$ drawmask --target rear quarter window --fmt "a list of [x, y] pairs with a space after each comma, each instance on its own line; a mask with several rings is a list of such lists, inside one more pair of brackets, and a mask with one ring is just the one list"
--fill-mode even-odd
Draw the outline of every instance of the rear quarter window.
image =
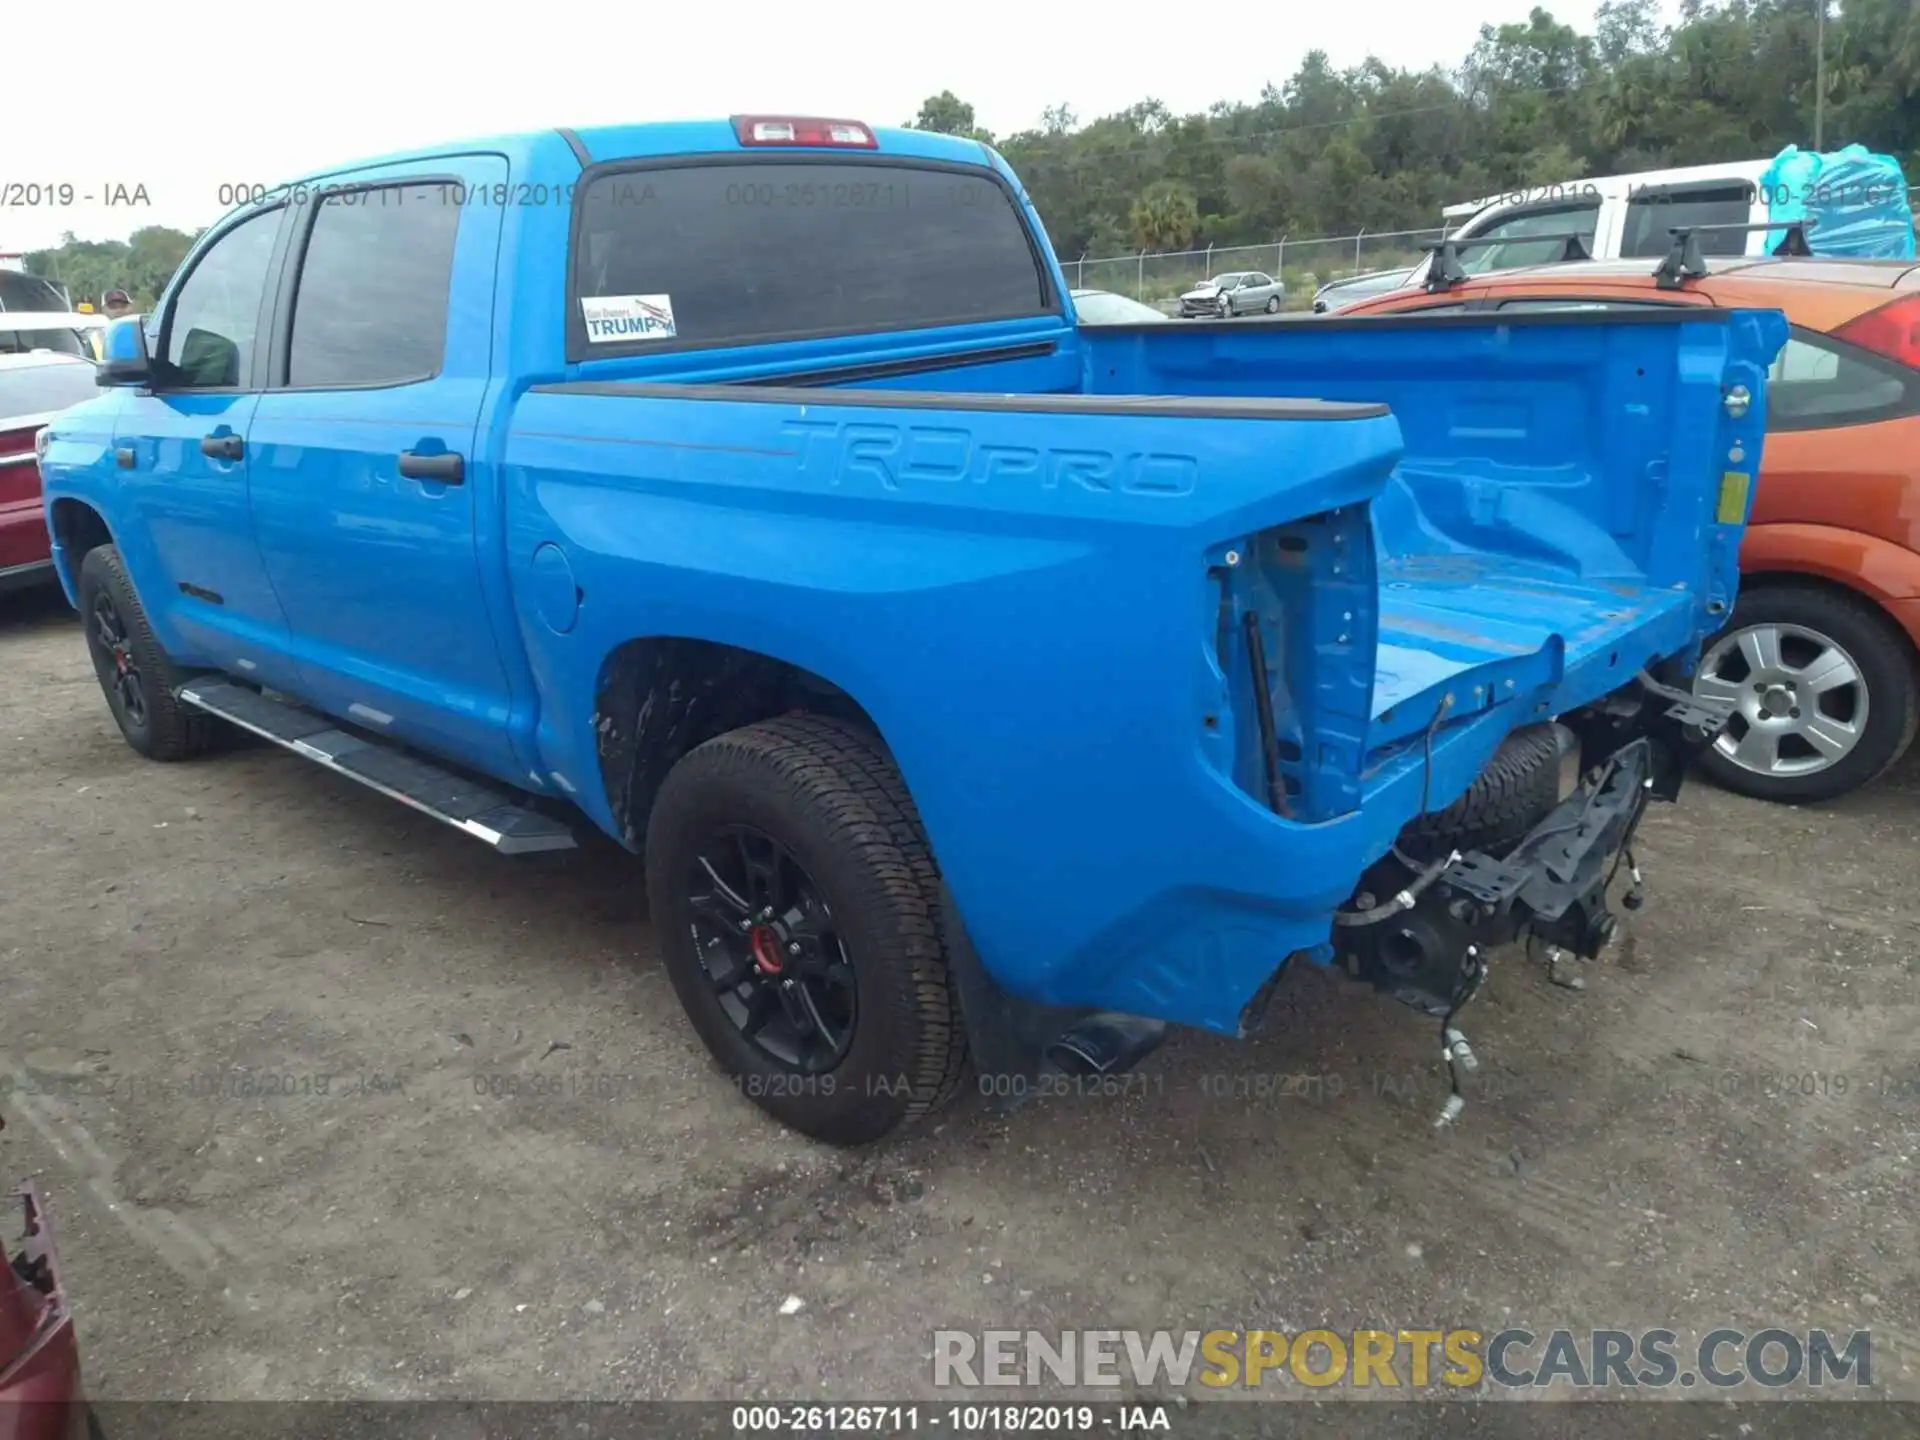
[[1920, 377], [1900, 366], [1813, 332], [1795, 329], [1775, 360], [1767, 380], [1768, 431], [1821, 429], [1876, 422], [1920, 411]]
[[[1718, 186], [1670, 190], [1647, 189], [1635, 193], [1628, 201], [1621, 252], [1623, 257], [1664, 257], [1672, 247], [1671, 229], [1710, 226], [1741, 226], [1748, 223], [1756, 191], [1750, 186], [1739, 182]], [[1746, 254], [1749, 236], [1742, 231], [1722, 229], [1697, 234], [1696, 239], [1703, 256], [1737, 257]]]
[[[1052, 312], [1058, 305], [1013, 194], [990, 173], [971, 169], [845, 161], [808, 163], [784, 161], [693, 164], [605, 172], [582, 187], [576, 206], [568, 355], [575, 360], [654, 350], [976, 322]], [[600, 320], [589, 334], [588, 314]]]

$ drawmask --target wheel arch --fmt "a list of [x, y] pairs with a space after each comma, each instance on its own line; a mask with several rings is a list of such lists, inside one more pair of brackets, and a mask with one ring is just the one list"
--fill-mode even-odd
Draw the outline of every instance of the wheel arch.
[[1835, 571], [1827, 567], [1807, 568], [1776, 563], [1741, 571], [1741, 595], [1749, 595], [1757, 590], [1790, 586], [1819, 591], [1868, 606], [1903, 643], [1909, 660], [1920, 678], [1920, 602], [1886, 594], [1876, 586], [1866, 583], [1857, 572]]
[[1911, 650], [1920, 655], [1920, 573], [1920, 554], [1876, 535], [1833, 526], [1792, 522], [1749, 525], [1740, 550], [1742, 590], [1765, 584], [1806, 583], [1873, 605], [1900, 632]]
[[705, 639], [659, 635], [631, 638], [612, 648], [599, 667], [594, 694], [594, 736], [600, 781], [620, 840], [638, 855], [643, 849], [648, 812], [668, 772], [687, 751], [721, 734], [792, 712], [819, 714], [846, 721], [886, 741], [869, 712], [842, 685], [807, 668], [769, 653]]
[[77, 606], [79, 569], [87, 553], [100, 546], [115, 543], [113, 534], [102, 514], [88, 502], [70, 497], [59, 497], [52, 502], [49, 529], [56, 572], [69, 601]]

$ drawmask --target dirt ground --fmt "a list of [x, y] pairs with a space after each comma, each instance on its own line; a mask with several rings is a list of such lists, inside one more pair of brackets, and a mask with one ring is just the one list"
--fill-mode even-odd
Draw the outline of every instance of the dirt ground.
[[0, 1176], [36, 1176], [51, 1198], [92, 1393], [102, 1399], [932, 1397], [931, 1329], [1502, 1326], [1871, 1329], [1876, 1389], [1920, 1400], [1920, 761], [1824, 811], [1764, 807], [1699, 785], [1649, 818], [1640, 850], [1650, 897], [1579, 994], [1507, 955], [1465, 1019], [1484, 1069], [1458, 1128], [1432, 1130], [1445, 1090], [1433, 1023], [1330, 975], [1292, 976], [1255, 1041], [1174, 1035], [1124, 1098], [1054, 1099], [996, 1118], [971, 1098], [910, 1138], [869, 1153], [832, 1152], [781, 1130], [730, 1089], [685, 1024], [656, 957], [635, 868], [613, 847], [515, 862], [270, 746], [244, 747], [191, 765], [153, 765], [125, 748], [98, 693], [74, 619], [56, 597], [0, 600], [0, 991]]

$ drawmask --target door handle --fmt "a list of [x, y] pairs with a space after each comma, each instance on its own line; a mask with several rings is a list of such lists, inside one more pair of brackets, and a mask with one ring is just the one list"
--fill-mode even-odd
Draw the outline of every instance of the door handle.
[[242, 437], [234, 434], [210, 435], [201, 438], [200, 445], [201, 453], [210, 458], [237, 460], [242, 459], [244, 452], [244, 443]]
[[136, 465], [136, 458], [135, 451], [128, 447], [118, 447], [114, 452], [117, 467], [123, 469], [133, 469]]
[[403, 477], [449, 485], [463, 484], [464, 470], [462, 457], [455, 453], [421, 454], [411, 450], [401, 452], [398, 458], [399, 473]]

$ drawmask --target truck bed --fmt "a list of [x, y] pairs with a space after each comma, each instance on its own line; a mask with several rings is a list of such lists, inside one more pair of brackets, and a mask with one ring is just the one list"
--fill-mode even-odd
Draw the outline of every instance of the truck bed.
[[[985, 963], [1021, 993], [1230, 1029], [1278, 951], [1325, 952], [1330, 913], [1410, 817], [1461, 794], [1511, 729], [1604, 697], [1663, 656], [1688, 655], [1731, 603], [1743, 507], [1718, 519], [1727, 454], [1760, 443], [1760, 417], [1723, 414], [1722, 383], [1762, 386], [1778, 317], [1733, 311], [1682, 316], [1549, 315], [1462, 324], [1411, 321], [1091, 329], [1009, 353], [1008, 336], [972, 335], [959, 355], [867, 378], [860, 366], [883, 352], [844, 346], [809, 373], [862, 378], [797, 385], [744, 355], [698, 376], [537, 384], [517, 405], [506, 449], [510, 504], [532, 504], [579, 555], [580, 625], [564, 638], [522, 627], [548, 694], [578, 693], [568, 710], [543, 716], [540, 748], [567, 774], [595, 770], [590, 677], [565, 678], [566, 654], [603, 655], [624, 636], [599, 631], [592, 598], [612, 586], [661, 628], [782, 656], [855, 696], [895, 751]], [[1269, 809], [1243, 625], [1250, 614], [1264, 635], [1289, 813]], [[1104, 844], [1060, 847], [1062, 815]], [[941, 696], [941, 725], [919, 724], [932, 695]]]
[[1578, 672], [1621, 647], [1622, 637], [1637, 630], [1665, 632], [1690, 623], [1691, 595], [1628, 581], [1585, 581], [1544, 565], [1467, 556], [1455, 561], [1395, 556], [1382, 563], [1381, 637], [1372, 711], [1381, 738], [1391, 733], [1391, 716], [1414, 697], [1459, 680], [1478, 667], [1561, 646], [1564, 668]]
[[1551, 315], [1253, 322], [1246, 325], [1089, 331], [1090, 373], [1110, 384], [1205, 393], [1370, 397], [1387, 402], [1402, 430], [1404, 451], [1373, 512], [1380, 596], [1379, 650], [1370, 710], [1370, 750], [1425, 728], [1438, 695], [1477, 684], [1524, 687], [1507, 669], [1524, 657], [1546, 657], [1555, 671], [1553, 709], [1587, 703], [1712, 628], [1731, 601], [1735, 565], [1727, 536], [1716, 520], [1721, 473], [1741, 466], [1711, 452], [1722, 368], [1700, 362], [1748, 342], [1734, 332], [1763, 324], [1757, 316], [1696, 327], [1662, 311]]

